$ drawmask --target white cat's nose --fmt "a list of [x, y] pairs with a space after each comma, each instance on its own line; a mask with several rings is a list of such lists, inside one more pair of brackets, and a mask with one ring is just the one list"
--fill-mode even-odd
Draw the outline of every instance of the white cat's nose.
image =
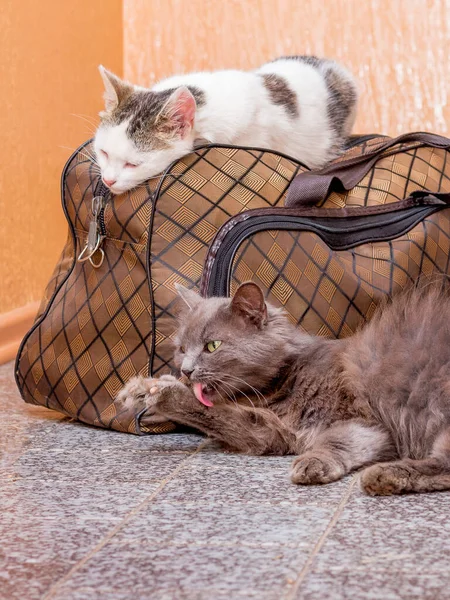
[[116, 180], [112, 179], [107, 179], [103, 178], [103, 182], [109, 187], [113, 186], [116, 182]]

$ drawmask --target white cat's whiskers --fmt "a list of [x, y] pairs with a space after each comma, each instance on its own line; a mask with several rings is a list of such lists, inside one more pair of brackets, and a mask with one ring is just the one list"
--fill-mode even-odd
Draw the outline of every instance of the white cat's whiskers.
[[[337, 156], [353, 125], [357, 100], [357, 91], [353, 77], [345, 68], [331, 60], [305, 56], [289, 56], [276, 59], [251, 72], [219, 71], [212, 73], [189, 73], [160, 81], [150, 89], [137, 88], [105, 70], [100, 70], [105, 86], [105, 108], [95, 135], [97, 147], [104, 150], [100, 162], [122, 189], [144, 178], [146, 173], [167, 169], [175, 161], [203, 146], [218, 144], [265, 148], [288, 155], [312, 168], [321, 168]], [[146, 167], [132, 175], [123, 170], [126, 164], [135, 162]], [[143, 94], [151, 94], [152, 98], [148, 113], [141, 118], [141, 111], [146, 105]], [[93, 117], [72, 113], [93, 128]], [[116, 108], [127, 106], [123, 114]], [[155, 138], [164, 144], [153, 144]], [[129, 103], [130, 97], [139, 101]], [[189, 134], [179, 136], [181, 130]], [[154, 118], [158, 113], [165, 118]], [[261, 117], [254, 120], [254, 114]]]
[[97, 166], [100, 171], [100, 167], [97, 160], [96, 156], [86, 148], [81, 149], [69, 147], [67, 146], [58, 146], [61, 148], [73, 151], [74, 152], [78, 152], [78, 154], [85, 158], [89, 161], [93, 163]]
[[79, 151], [79, 149], [77, 148], [70, 147], [62, 145], [57, 146], [60, 148], [69, 150], [73, 152]]
[[147, 188], [146, 182], [148, 182], [154, 180], [160, 180], [163, 176], [168, 177], [176, 177], [176, 174], [172, 173], [162, 173], [155, 176], [150, 177], [147, 179], [142, 183], [137, 185], [132, 188], [134, 190], [143, 188]]
[[97, 159], [97, 157], [90, 151], [85, 148], [79, 152], [82, 156], [88, 157], [93, 163], [99, 166]]
[[96, 130], [98, 126], [98, 122], [94, 121], [94, 119], [85, 115], [74, 113], [70, 113], [70, 116], [74, 116], [81, 119], [87, 123], [93, 128], [89, 130], [89, 133], [95, 135]]

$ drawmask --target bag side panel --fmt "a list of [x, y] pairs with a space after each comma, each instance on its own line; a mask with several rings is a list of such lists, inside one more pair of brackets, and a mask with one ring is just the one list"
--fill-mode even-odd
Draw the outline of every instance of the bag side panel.
[[[138, 432], [138, 416], [135, 411], [122, 412], [114, 405], [114, 398], [125, 382], [138, 373], [147, 376], [152, 333], [150, 296], [147, 274], [147, 247], [152, 188], [141, 188], [135, 192], [116, 197], [105, 212], [105, 222], [108, 234], [102, 245], [105, 255], [103, 265], [96, 270], [88, 261], [83, 263], [75, 262], [71, 271], [49, 305], [43, 319], [30, 335], [26, 345], [27, 363], [22, 369], [26, 400], [53, 408], [87, 423], [134, 433]], [[75, 257], [84, 246], [91, 215], [91, 202], [99, 179], [91, 162], [82, 153], [67, 175], [64, 194], [66, 213], [72, 224], [76, 240]]]
[[283, 308], [291, 322], [308, 333], [331, 338], [346, 337], [354, 333], [361, 324], [371, 318], [376, 307], [385, 296], [394, 294], [421, 275], [429, 278], [438, 273], [450, 274], [449, 256], [450, 246], [450, 209], [444, 209], [430, 215], [405, 234], [391, 241], [367, 243], [345, 251], [332, 251], [318, 235], [305, 231], [292, 231], [268, 230], [254, 234], [241, 244], [234, 258], [231, 271], [230, 287], [232, 295], [242, 282], [252, 279], [265, 290], [268, 301]]
[[35, 320], [38, 320], [44, 313], [53, 295], [60, 284], [73, 266], [74, 256], [74, 245], [72, 236], [70, 231], [69, 231], [67, 240], [62, 252], [45, 290]]
[[32, 404], [45, 404], [45, 399], [37, 390], [37, 396], [33, 393], [35, 388], [29, 385], [26, 380], [29, 375], [32, 359], [30, 355], [30, 348], [34, 347], [34, 343], [29, 341], [39, 327], [45, 313], [61, 285], [69, 274], [74, 265], [75, 257], [75, 235], [73, 224], [70, 220], [66, 208], [66, 179], [68, 174], [76, 169], [79, 163], [88, 162], [81, 152], [87, 144], [83, 144], [68, 160], [63, 170], [61, 178], [61, 201], [69, 227], [67, 241], [44, 292], [34, 324], [30, 330], [23, 339], [16, 358], [15, 369], [15, 375], [16, 383], [24, 400]]

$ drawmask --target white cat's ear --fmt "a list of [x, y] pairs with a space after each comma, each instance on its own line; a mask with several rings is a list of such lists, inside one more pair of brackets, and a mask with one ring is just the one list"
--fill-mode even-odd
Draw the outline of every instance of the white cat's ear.
[[123, 100], [126, 97], [133, 91], [133, 86], [122, 80], [114, 74], [106, 69], [100, 64], [99, 69], [105, 88], [104, 97], [106, 113], [108, 113], [114, 110]]
[[196, 292], [185, 287], [178, 283], [175, 283], [175, 287], [180, 297], [185, 303], [189, 308], [191, 310], [195, 309], [202, 299]]
[[169, 98], [161, 111], [160, 116], [162, 117], [161, 122], [166, 133], [176, 133], [182, 138], [186, 137], [192, 129], [194, 125], [195, 116], [197, 107], [195, 98], [187, 87], [183, 86], [175, 90]]
[[256, 283], [250, 281], [240, 285], [235, 294], [231, 302], [231, 310], [242, 317], [247, 321], [259, 327], [261, 327], [267, 323], [267, 308], [262, 290], [260, 288]]

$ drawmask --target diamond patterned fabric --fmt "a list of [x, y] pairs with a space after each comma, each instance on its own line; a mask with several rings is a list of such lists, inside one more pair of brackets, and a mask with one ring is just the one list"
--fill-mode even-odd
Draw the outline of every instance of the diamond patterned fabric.
[[331, 338], [348, 337], [365, 321], [370, 319], [377, 305], [384, 296], [395, 294], [409, 282], [415, 280], [422, 274], [429, 277], [436, 273], [449, 273], [450, 208], [429, 216], [404, 235], [390, 241], [365, 244], [349, 250], [341, 251], [332, 251], [320, 237], [310, 232], [268, 230], [249, 237], [239, 248], [232, 264], [231, 289], [232, 295], [240, 284], [251, 279], [265, 289], [267, 300], [277, 306], [282, 306], [291, 322], [308, 333]]
[[[41, 404], [91, 424], [133, 433], [170, 431], [172, 423], [150, 428], [139, 425], [140, 414], [119, 409], [113, 400], [124, 383], [135, 374], [159, 374], [170, 371], [177, 302], [174, 286], [176, 282], [199, 289], [206, 257], [217, 233], [233, 216], [251, 210], [282, 206], [291, 180], [306, 168], [297, 162], [269, 151], [215, 146], [202, 148], [174, 164], [166, 174], [107, 202], [104, 217], [107, 234], [102, 246], [106, 256], [100, 268], [76, 260], [86, 241], [98, 176], [91, 158], [91, 145], [87, 142], [69, 161], [63, 173], [63, 205], [69, 224], [69, 237], [45, 293], [36, 323], [24, 340], [17, 362], [17, 381], [26, 402]], [[231, 270], [231, 291], [241, 282], [253, 278], [267, 291], [268, 300], [284, 306], [293, 322], [310, 333], [332, 337], [350, 335], [363, 319], [369, 319], [381, 297], [394, 292], [420, 273], [449, 272], [449, 208], [430, 215], [399, 239], [365, 244], [349, 250], [332, 252], [317, 235], [304, 231], [281, 231], [275, 228], [252, 235], [236, 249]], [[371, 207], [397, 202], [415, 190], [450, 191], [447, 151], [411, 143], [387, 151], [356, 187], [347, 193], [332, 193], [323, 204], [323, 210], [358, 206]], [[387, 138], [376, 138], [350, 149], [342, 159], [375, 150]]]

